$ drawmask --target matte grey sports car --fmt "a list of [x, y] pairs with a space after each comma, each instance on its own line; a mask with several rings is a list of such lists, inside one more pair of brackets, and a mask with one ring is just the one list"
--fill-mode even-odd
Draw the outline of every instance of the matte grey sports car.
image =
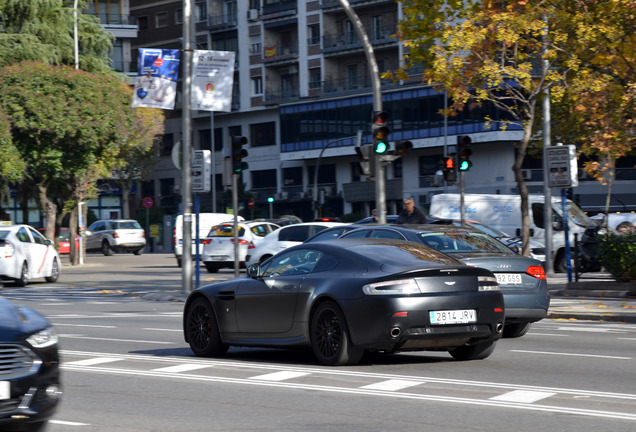
[[500, 242], [476, 229], [468, 227], [456, 227], [452, 225], [424, 225], [418, 226], [395, 225], [385, 226], [364, 227], [344, 234], [339, 238], [376, 238], [408, 240], [424, 244], [449, 255], [468, 265], [486, 268], [494, 273], [501, 288], [505, 300], [506, 318], [503, 337], [520, 337], [527, 333], [531, 323], [541, 320], [547, 316], [550, 300], [544, 268], [538, 260], [516, 254]]
[[284, 250], [263, 263], [250, 266], [245, 276], [199, 288], [187, 297], [183, 315], [184, 338], [197, 356], [216, 356], [224, 354], [230, 346], [293, 348], [311, 348], [318, 361], [326, 365], [356, 364], [365, 351], [393, 352], [423, 350], [447, 351], [457, 360], [483, 359], [490, 355], [502, 333], [504, 316], [503, 298], [493, 273], [484, 269], [463, 265], [455, 259], [426, 246], [406, 241], [355, 239], [306, 243]]

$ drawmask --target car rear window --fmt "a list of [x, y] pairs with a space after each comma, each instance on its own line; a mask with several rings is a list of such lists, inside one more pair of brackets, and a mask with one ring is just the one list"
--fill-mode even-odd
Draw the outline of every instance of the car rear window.
[[138, 222], [134, 221], [127, 221], [125, 222], [114, 222], [113, 225], [114, 229], [142, 229]]
[[486, 253], [513, 254], [511, 250], [496, 240], [486, 234], [478, 233], [452, 232], [444, 233], [420, 233], [420, 238], [422, 243], [437, 250], [447, 253]]
[[7, 230], [0, 230], [0, 239], [5, 239], [8, 235], [11, 232]]
[[459, 264], [456, 260], [440, 252], [414, 244], [405, 243], [395, 244], [390, 243], [384, 244], [366, 244], [362, 243], [358, 246], [351, 247], [352, 251], [368, 257], [379, 262], [396, 266], [422, 265], [422, 261], [441, 264]]
[[[208, 237], [234, 237], [233, 224], [222, 224], [220, 225], [213, 226], [208, 234]], [[244, 236], [245, 232], [245, 228], [239, 225], [239, 237]]]

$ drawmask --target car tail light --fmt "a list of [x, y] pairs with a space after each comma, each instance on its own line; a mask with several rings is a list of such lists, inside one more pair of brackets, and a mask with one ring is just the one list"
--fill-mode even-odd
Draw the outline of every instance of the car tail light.
[[363, 292], [368, 295], [374, 295], [417, 294], [421, 292], [415, 279], [401, 279], [399, 280], [395, 280], [385, 281], [368, 284], [363, 286]]
[[[248, 244], [248, 241], [244, 239], [239, 239], [238, 241], [239, 245], [244, 245]], [[234, 242], [234, 239], [231, 239], [232, 242]]]
[[113, 238], [118, 238], [120, 237], [117, 231], [115, 231], [113, 235]]
[[538, 279], [546, 279], [545, 269], [541, 266], [529, 266], [527, 270], [526, 269], [526, 273]]
[[248, 247], [248, 249], [254, 249], [255, 247], [254, 243], [251, 241], [250, 240]]
[[145, 232], [146, 231], [142, 232], [141, 237], [144, 238], [145, 238]]
[[9, 258], [13, 257], [14, 253], [14, 249], [15, 249], [13, 245], [10, 241], [7, 241], [5, 240], [4, 254], [4, 258]]
[[213, 239], [207, 239], [207, 238], [202, 241], [202, 244], [207, 245], [213, 243]]
[[497, 282], [496, 278], [491, 276], [478, 276], [478, 291], [493, 291], [500, 290], [499, 284]]

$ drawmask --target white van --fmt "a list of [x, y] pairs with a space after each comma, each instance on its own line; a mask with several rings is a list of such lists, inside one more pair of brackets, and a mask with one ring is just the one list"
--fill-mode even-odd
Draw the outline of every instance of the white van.
[[[516, 195], [472, 194], [465, 194], [464, 204], [465, 210], [465, 219], [474, 220], [499, 229], [512, 237], [520, 237], [522, 229], [521, 219], [520, 196]], [[552, 197], [553, 230], [552, 249], [554, 256], [554, 270], [562, 272], [566, 271], [565, 249], [565, 240], [563, 232], [562, 205], [560, 197]], [[461, 219], [460, 194], [439, 194], [432, 197], [429, 213], [434, 217], [448, 219]], [[593, 221], [572, 201], [568, 200], [567, 204], [569, 237], [570, 247], [574, 248], [574, 234], [578, 234], [579, 241], [587, 229], [595, 229], [599, 226]], [[530, 238], [541, 243], [545, 243], [544, 205], [545, 200], [543, 195], [529, 195]]]
[[[232, 221], [234, 220], [233, 214], [219, 213], [199, 213], [199, 254], [201, 254], [203, 246], [202, 242], [207, 236], [212, 227], [220, 223]], [[174, 251], [178, 266], [181, 267], [181, 263], [183, 251], [183, 242], [182, 238], [183, 228], [183, 215], [179, 215], [175, 218], [174, 227]], [[192, 255], [195, 256], [196, 252], [196, 214], [193, 214], [192, 227]], [[243, 217], [239, 216], [237, 220], [244, 221]]]

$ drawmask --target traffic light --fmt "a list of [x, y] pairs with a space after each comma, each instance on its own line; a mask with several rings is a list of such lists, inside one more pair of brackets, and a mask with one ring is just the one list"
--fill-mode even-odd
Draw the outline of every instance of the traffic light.
[[397, 142], [395, 151], [397, 155], [403, 155], [409, 151], [413, 148], [413, 145], [411, 141], [406, 140], [402, 140]]
[[248, 156], [247, 150], [243, 148], [243, 145], [246, 145], [248, 141], [246, 137], [240, 136], [231, 136], [232, 168], [233, 173], [240, 173], [244, 170], [248, 170], [248, 164], [244, 161], [242, 159]]
[[459, 171], [468, 171], [472, 167], [472, 163], [470, 159], [472, 152], [470, 146], [471, 142], [471, 138], [468, 136], [458, 136], [457, 140], [458, 142], [458, 167]]
[[390, 149], [390, 145], [388, 140], [388, 136], [390, 131], [387, 125], [389, 117], [388, 113], [383, 111], [373, 112], [372, 126], [372, 142], [375, 154], [386, 154]]
[[267, 199], [268, 203], [273, 203], [275, 199], [274, 196], [269, 195]]
[[375, 157], [373, 147], [373, 145], [366, 144], [366, 145], [359, 146], [355, 147], [356, 152], [359, 158], [358, 167], [361, 173], [362, 174], [369, 179], [374, 178], [375, 172]]
[[449, 184], [453, 184], [456, 182], [457, 176], [456, 172], [454, 159], [451, 157], [445, 157], [442, 159], [443, 169], [443, 176], [445, 181]]

